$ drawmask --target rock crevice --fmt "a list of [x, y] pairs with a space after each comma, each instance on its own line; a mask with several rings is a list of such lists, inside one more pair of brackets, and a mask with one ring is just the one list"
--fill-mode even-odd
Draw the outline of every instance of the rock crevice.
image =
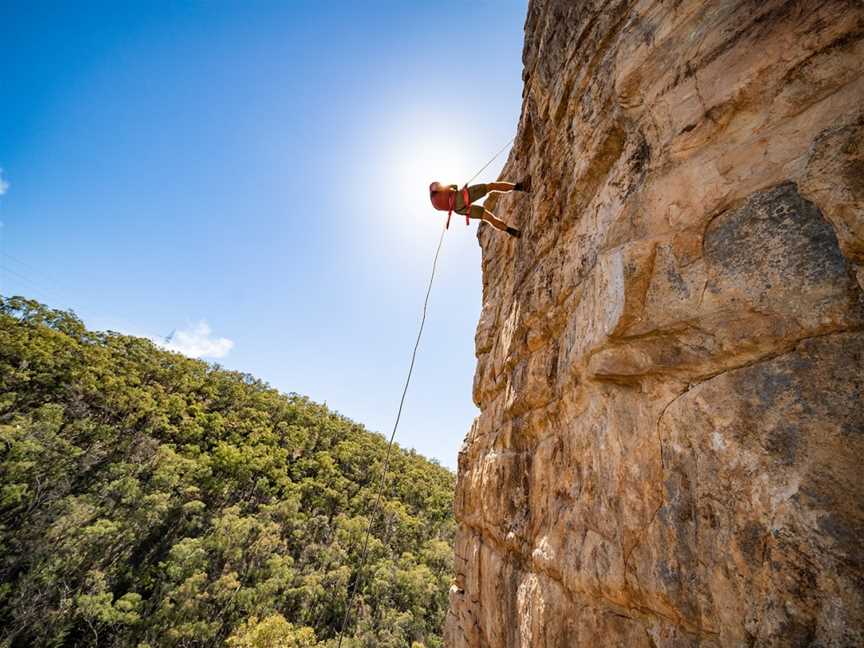
[[847, 646], [864, 644], [864, 486], [859, 475], [864, 449], [864, 8], [854, 0], [696, 2], [531, 0], [525, 27], [523, 111], [504, 177], [533, 176], [533, 193], [495, 197], [494, 210], [524, 230], [520, 241], [481, 226], [478, 235], [483, 252], [483, 305], [476, 335], [475, 401], [482, 410], [459, 453], [457, 567], [446, 631], [450, 648], [555, 646]]

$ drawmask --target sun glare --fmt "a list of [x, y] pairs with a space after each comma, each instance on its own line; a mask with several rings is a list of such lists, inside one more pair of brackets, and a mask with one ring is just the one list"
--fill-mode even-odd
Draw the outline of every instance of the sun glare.
[[[447, 124], [455, 122], [450, 115], [415, 114], [413, 118], [395, 128], [389, 129], [389, 137], [385, 138], [389, 149], [384, 157], [393, 163], [388, 172], [387, 193], [388, 199], [400, 214], [391, 229], [398, 245], [413, 247], [412, 242], [418, 241], [424, 250], [428, 246], [427, 241], [439, 231], [446, 219], [446, 213], [435, 211], [429, 201], [428, 186], [433, 181], [461, 184], [465, 182], [473, 172], [469, 170], [473, 157], [469, 152], [472, 142], [447, 131]], [[454, 219], [457, 223], [461, 217], [454, 215]]]
[[[430, 203], [428, 186], [433, 181], [463, 185], [488, 160], [490, 147], [487, 135], [456, 108], [400, 104], [396, 101], [388, 103], [388, 112], [380, 114], [378, 120], [366, 124], [361, 145], [363, 164], [349, 169], [346, 175], [353, 196], [363, 197], [365, 208], [355, 210], [350, 232], [343, 233], [350, 238], [350, 247], [356, 250], [359, 236], [366, 240], [363, 247], [375, 261], [385, 258], [401, 271], [425, 273], [439, 234], [447, 218], [446, 212], [436, 211]], [[453, 214], [446, 253], [465, 259], [476, 246], [474, 234], [477, 224], [466, 227], [464, 217]], [[491, 166], [476, 182], [488, 181], [496, 172]], [[361, 215], [364, 226], [356, 220]]]

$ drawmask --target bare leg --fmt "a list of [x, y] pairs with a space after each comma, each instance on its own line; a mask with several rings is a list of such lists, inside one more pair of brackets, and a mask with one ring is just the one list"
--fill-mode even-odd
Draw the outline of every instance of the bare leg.
[[469, 212], [469, 217], [475, 219], [482, 219], [488, 223], [497, 230], [505, 232], [514, 237], [521, 237], [521, 232], [519, 229], [509, 226], [503, 221], [497, 218], [493, 213], [481, 206], [477, 205], [472, 205]]
[[491, 225], [496, 229], [502, 231], [507, 231], [508, 227], [506, 223], [496, 217], [493, 213], [488, 210], [484, 209], [482, 219]]
[[486, 184], [490, 192], [492, 191], [507, 192], [512, 191], [515, 187], [515, 183], [503, 182], [494, 182]]

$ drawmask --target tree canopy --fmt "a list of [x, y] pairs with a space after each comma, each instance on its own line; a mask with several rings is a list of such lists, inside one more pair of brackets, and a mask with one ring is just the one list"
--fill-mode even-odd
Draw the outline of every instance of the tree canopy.
[[89, 331], [73, 313], [53, 310], [29, 299], [0, 297], [0, 647], [34, 646], [331, 647], [347, 604], [348, 587], [363, 576], [344, 647], [439, 646], [452, 575], [453, 474], [410, 450], [395, 448], [387, 487], [371, 537], [367, 562], [359, 575], [363, 535], [370, 518], [386, 449], [386, 439], [298, 394], [284, 395], [253, 377], [162, 350], [148, 340], [114, 333]]

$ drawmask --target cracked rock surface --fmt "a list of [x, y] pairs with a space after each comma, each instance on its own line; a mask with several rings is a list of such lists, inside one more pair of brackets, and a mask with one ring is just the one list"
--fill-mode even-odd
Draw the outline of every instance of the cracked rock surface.
[[483, 307], [476, 335], [475, 400], [481, 410], [459, 453], [457, 571], [445, 633], [448, 647], [864, 646], [864, 56], [864, 4], [856, 0], [696, 2], [531, 0], [525, 29], [523, 106], [517, 138], [502, 178], [533, 177], [533, 193], [490, 198], [497, 214], [524, 230], [518, 241], [481, 225], [478, 236], [483, 252]]

